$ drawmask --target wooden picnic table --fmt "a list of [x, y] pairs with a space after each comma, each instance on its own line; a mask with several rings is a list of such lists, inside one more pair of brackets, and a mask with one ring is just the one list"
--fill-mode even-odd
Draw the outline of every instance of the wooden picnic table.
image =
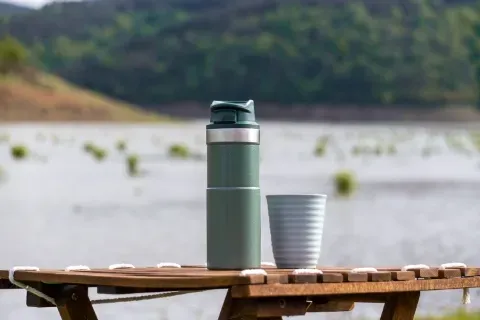
[[[218, 320], [237, 319], [249, 319], [280, 320], [284, 316], [297, 316], [312, 312], [328, 312], [351, 311], [356, 303], [384, 303], [381, 320], [413, 320], [421, 291], [459, 289], [480, 287], [480, 268], [411, 268], [407, 271], [394, 267], [360, 271], [345, 267], [318, 267], [319, 273], [296, 273], [291, 269], [280, 269], [263, 265], [260, 274], [242, 273], [238, 271], [212, 271], [200, 266], [183, 266], [181, 267], [159, 267], [77, 270], [69, 271], [63, 270], [15, 271], [13, 274], [15, 285], [9, 280], [10, 270], [0, 270], [0, 289], [18, 289], [18, 282], [27, 285], [27, 307], [57, 307], [62, 320], [98, 320], [92, 304], [99, 303], [141, 300], [143, 297], [100, 300], [90, 300], [87, 288], [96, 287], [98, 293], [120, 295], [135, 293], [140, 294], [154, 294], [153, 298], [162, 297], [215, 289], [228, 289]], [[31, 292], [31, 287], [49, 297], [48, 301]]]

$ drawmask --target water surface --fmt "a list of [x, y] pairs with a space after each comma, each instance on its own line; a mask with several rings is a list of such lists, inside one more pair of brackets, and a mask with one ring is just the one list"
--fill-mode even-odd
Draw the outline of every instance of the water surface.
[[[18, 163], [9, 157], [9, 142], [0, 143], [0, 163], [6, 175], [0, 185], [0, 209], [2, 220], [0, 269], [23, 264], [52, 268], [63, 268], [70, 265], [87, 265], [91, 267], [104, 267], [116, 263], [130, 263], [138, 266], [153, 265], [160, 262], [174, 262], [182, 264], [202, 264], [205, 260], [205, 205], [206, 165], [204, 161], [167, 159], [166, 150], [171, 143], [184, 142], [196, 152], [205, 154], [204, 121], [177, 125], [146, 126], [124, 125], [20, 125], [2, 126], [0, 133], [10, 134], [10, 143], [26, 143], [35, 157]], [[480, 259], [475, 245], [480, 228], [479, 209], [480, 168], [478, 155], [467, 141], [463, 151], [451, 152], [445, 142], [445, 134], [466, 138], [467, 130], [457, 126], [350, 126], [313, 124], [262, 123], [262, 145], [261, 186], [263, 194], [286, 193], [325, 193], [329, 195], [321, 260], [324, 265], [372, 266], [386, 266], [424, 263], [434, 265], [449, 262], [463, 262], [469, 265], [480, 265]], [[152, 301], [96, 306], [99, 319], [216, 319], [221, 306], [224, 290]], [[0, 291], [0, 319], [43, 320], [58, 318], [56, 310], [26, 308], [24, 291]], [[419, 313], [441, 313], [444, 309], [460, 307], [461, 291], [422, 294]], [[350, 199], [341, 199], [334, 196], [331, 180], [333, 172], [345, 168], [355, 171], [360, 182], [359, 191]], [[132, 178], [126, 174], [124, 156], [115, 149], [115, 141], [126, 138], [129, 150], [141, 156], [142, 177]], [[395, 143], [399, 153], [391, 156], [351, 155], [351, 147], [358, 144], [374, 144]], [[323, 317], [333, 319], [378, 317], [380, 306], [358, 305], [353, 313], [330, 314]], [[272, 261], [266, 202], [262, 199], [263, 261]], [[109, 157], [99, 164], [81, 149], [87, 140], [109, 149]], [[312, 154], [316, 139], [325, 133], [332, 136], [325, 158], [317, 158]], [[477, 292], [472, 290], [472, 308], [480, 306]]]

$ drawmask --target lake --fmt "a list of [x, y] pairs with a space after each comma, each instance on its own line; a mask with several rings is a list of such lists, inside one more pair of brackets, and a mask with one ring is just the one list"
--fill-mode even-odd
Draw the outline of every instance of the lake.
[[[205, 154], [205, 120], [180, 124], [156, 125], [107, 125], [47, 124], [3, 125], [0, 129], [0, 162], [3, 174], [0, 184], [0, 209], [2, 221], [0, 268], [7, 269], [16, 265], [31, 265], [46, 268], [62, 268], [72, 265], [103, 267], [116, 263], [130, 263], [140, 267], [161, 262], [174, 262], [182, 264], [203, 264], [205, 260], [205, 208], [206, 162], [201, 160], [174, 160], [167, 156], [167, 147], [173, 143], [185, 143], [196, 153]], [[475, 245], [480, 227], [480, 156], [470, 140], [467, 128], [460, 125], [424, 125], [418, 124], [356, 125], [306, 124], [261, 122], [262, 138], [261, 186], [263, 195], [279, 193], [325, 193], [329, 196], [320, 264], [364, 267], [418, 264], [438, 265], [450, 261], [480, 266], [480, 256]], [[197, 319], [216, 319], [225, 291], [219, 291], [142, 302], [102, 305], [95, 307], [100, 319]], [[45, 320], [59, 318], [56, 310], [26, 308], [24, 290], [0, 291], [0, 319]], [[418, 314], [435, 314], [461, 306], [462, 291], [423, 293]], [[342, 169], [352, 170], [358, 176], [359, 190], [350, 198], [335, 197], [332, 175]], [[127, 140], [127, 150], [140, 156], [141, 177], [131, 177], [126, 174], [125, 156], [114, 148], [117, 140]], [[377, 318], [382, 307], [373, 305], [357, 305], [354, 312], [323, 315], [319, 318], [340, 319]], [[274, 261], [271, 250], [266, 201], [263, 197], [262, 219], [263, 261]], [[351, 153], [355, 146], [376, 146], [394, 143], [396, 154]], [[83, 150], [84, 143], [89, 141], [108, 149], [108, 157], [99, 163]], [[23, 143], [33, 152], [29, 159], [16, 161], [11, 158], [9, 144]], [[313, 152], [316, 141], [322, 135], [331, 136], [325, 156], [316, 158]], [[472, 289], [472, 308], [480, 307], [478, 292]], [[319, 315], [312, 314], [305, 319], [318, 319]]]

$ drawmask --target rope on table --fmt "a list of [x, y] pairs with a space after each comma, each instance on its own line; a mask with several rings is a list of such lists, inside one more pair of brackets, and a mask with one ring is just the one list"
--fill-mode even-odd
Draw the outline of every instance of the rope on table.
[[403, 267], [402, 267], [401, 271], [407, 271], [415, 269], [429, 269], [431, 268], [427, 265], [423, 264], [417, 264], [415, 265], [407, 265]]
[[[99, 299], [91, 300], [91, 304], [103, 304], [123, 302], [131, 302], [149, 300], [171, 297], [185, 294], [205, 291], [210, 289], [203, 289], [201, 290], [179, 291], [164, 292], [156, 294], [142, 295], [126, 297]], [[17, 266], [9, 269], [9, 281], [18, 287], [24, 289], [32, 294], [45, 300], [55, 306], [57, 306], [56, 300], [44, 293], [21, 282], [14, 279], [14, 275], [16, 271], [40, 271], [39, 267], [27, 266]], [[64, 269], [67, 272], [81, 271], [79, 272], [92, 271], [88, 266], [79, 265], [81, 266], [69, 266]], [[115, 264], [109, 266], [109, 270], [117, 269], [136, 268], [130, 264]]]
[[166, 262], [162, 262], [157, 264], [157, 268], [181, 268], [181, 265], [176, 263]]
[[79, 266], [69, 266], [65, 268], [65, 271], [90, 271], [91, 269], [87, 266], [81, 265], [77, 265]]
[[[451, 263], [446, 263], [441, 265], [440, 268], [440, 269], [459, 268], [464, 268], [468, 267], [463, 263], [453, 262]], [[463, 288], [462, 303], [462, 304], [466, 305], [471, 303], [471, 297], [469, 288]]]
[[[440, 268], [441, 270], [452, 268], [466, 268], [466, 264], [462, 263], [452, 262], [454, 263], [446, 263], [441, 265]], [[400, 270], [404, 271], [408, 271], [414, 269], [430, 269], [430, 267], [424, 264], [419, 264], [415, 265], [409, 265], [405, 266]], [[463, 304], [470, 304], [471, 302], [471, 297], [469, 288], [463, 288], [462, 303]]]
[[241, 276], [258, 275], [262, 275], [267, 276], [267, 272], [265, 270], [261, 269], [244, 269], [246, 270], [242, 270], [239, 275]]
[[[197, 292], [205, 291], [209, 289], [202, 290], [180, 291], [176, 291], [154, 294], [115, 298], [90, 300], [92, 304], [102, 304], [122, 302], [130, 302], [157, 299]], [[40, 271], [39, 267], [29, 266], [15, 266], [9, 270], [9, 281], [18, 287], [24, 289], [32, 294], [45, 300], [53, 305], [57, 305], [55, 299], [36, 289], [14, 279], [14, 275], [16, 271]], [[239, 276], [260, 275], [267, 275], [266, 271], [262, 269], [247, 269], [240, 272]], [[322, 270], [314, 269], [295, 269], [291, 274], [323, 274]], [[92, 270], [87, 266], [79, 265], [77, 266], [69, 266], [64, 269], [67, 273], [76, 271], [83, 272]], [[467, 268], [466, 264], [462, 263], [453, 262], [440, 265], [440, 269], [459, 268]], [[430, 267], [424, 264], [419, 264], [415, 265], [406, 265], [400, 270], [405, 271], [415, 269], [430, 269]], [[469, 288], [463, 288], [462, 304], [471, 304], [471, 298]], [[136, 267], [131, 264], [125, 264], [113, 264], [108, 267], [109, 270], [122, 269], [130, 269]], [[181, 268], [181, 265], [174, 263], [164, 262], [157, 264], [157, 268]], [[376, 268], [364, 267], [362, 268], [355, 268], [351, 270], [352, 273], [371, 272], [378, 272]], [[261, 263], [267, 265], [267, 263]]]
[[52, 304], [56, 306], [56, 300], [40, 291], [25, 284], [14, 279], [14, 273], [17, 271], [39, 271], [39, 267], [27, 266], [17, 266], [12, 268], [9, 271], [9, 281], [13, 284], [20, 288], [22, 288], [38, 297], [42, 298]]
[[121, 263], [117, 264], [113, 264], [108, 267], [109, 270], [122, 269], [126, 269], [135, 268], [135, 266], [131, 264], [128, 264]]
[[111, 298], [103, 299], [99, 299], [91, 300], [91, 303], [95, 305], [100, 304], [105, 304], [123, 302], [132, 302], [150, 300], [162, 298], [166, 298], [191, 293], [196, 293], [209, 290], [210, 289], [205, 289], [201, 290], [181, 291], [176, 291], [160, 293], [157, 294], [143, 295], [128, 297]]

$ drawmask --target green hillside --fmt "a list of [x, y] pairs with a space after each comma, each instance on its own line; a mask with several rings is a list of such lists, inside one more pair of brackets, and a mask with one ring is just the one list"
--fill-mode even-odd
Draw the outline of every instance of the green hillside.
[[28, 50], [12, 37], [6, 37], [0, 40], [0, 122], [7, 121], [21, 122], [28, 121], [90, 121], [105, 121], [110, 122], [115, 121], [130, 122], [170, 120], [169, 118], [150, 113], [129, 104], [98, 94], [93, 93], [71, 84], [59, 78], [37, 70], [30, 65], [29, 54]]
[[371, 105], [399, 105], [403, 107], [437, 107], [445, 105], [476, 104], [480, 78], [480, 7], [472, 1], [394, 1], [302, 0], [298, 1], [280, 0], [246, 1], [220, 0], [98, 0], [82, 3], [56, 3], [33, 12], [5, 19], [0, 27], [0, 32], [12, 34], [31, 48], [39, 65], [85, 87], [135, 103], [152, 106], [181, 101], [209, 101], [212, 97], [234, 99], [253, 97], [257, 100], [280, 104], [300, 103], [312, 105], [325, 104], [336, 106], [348, 104]]

